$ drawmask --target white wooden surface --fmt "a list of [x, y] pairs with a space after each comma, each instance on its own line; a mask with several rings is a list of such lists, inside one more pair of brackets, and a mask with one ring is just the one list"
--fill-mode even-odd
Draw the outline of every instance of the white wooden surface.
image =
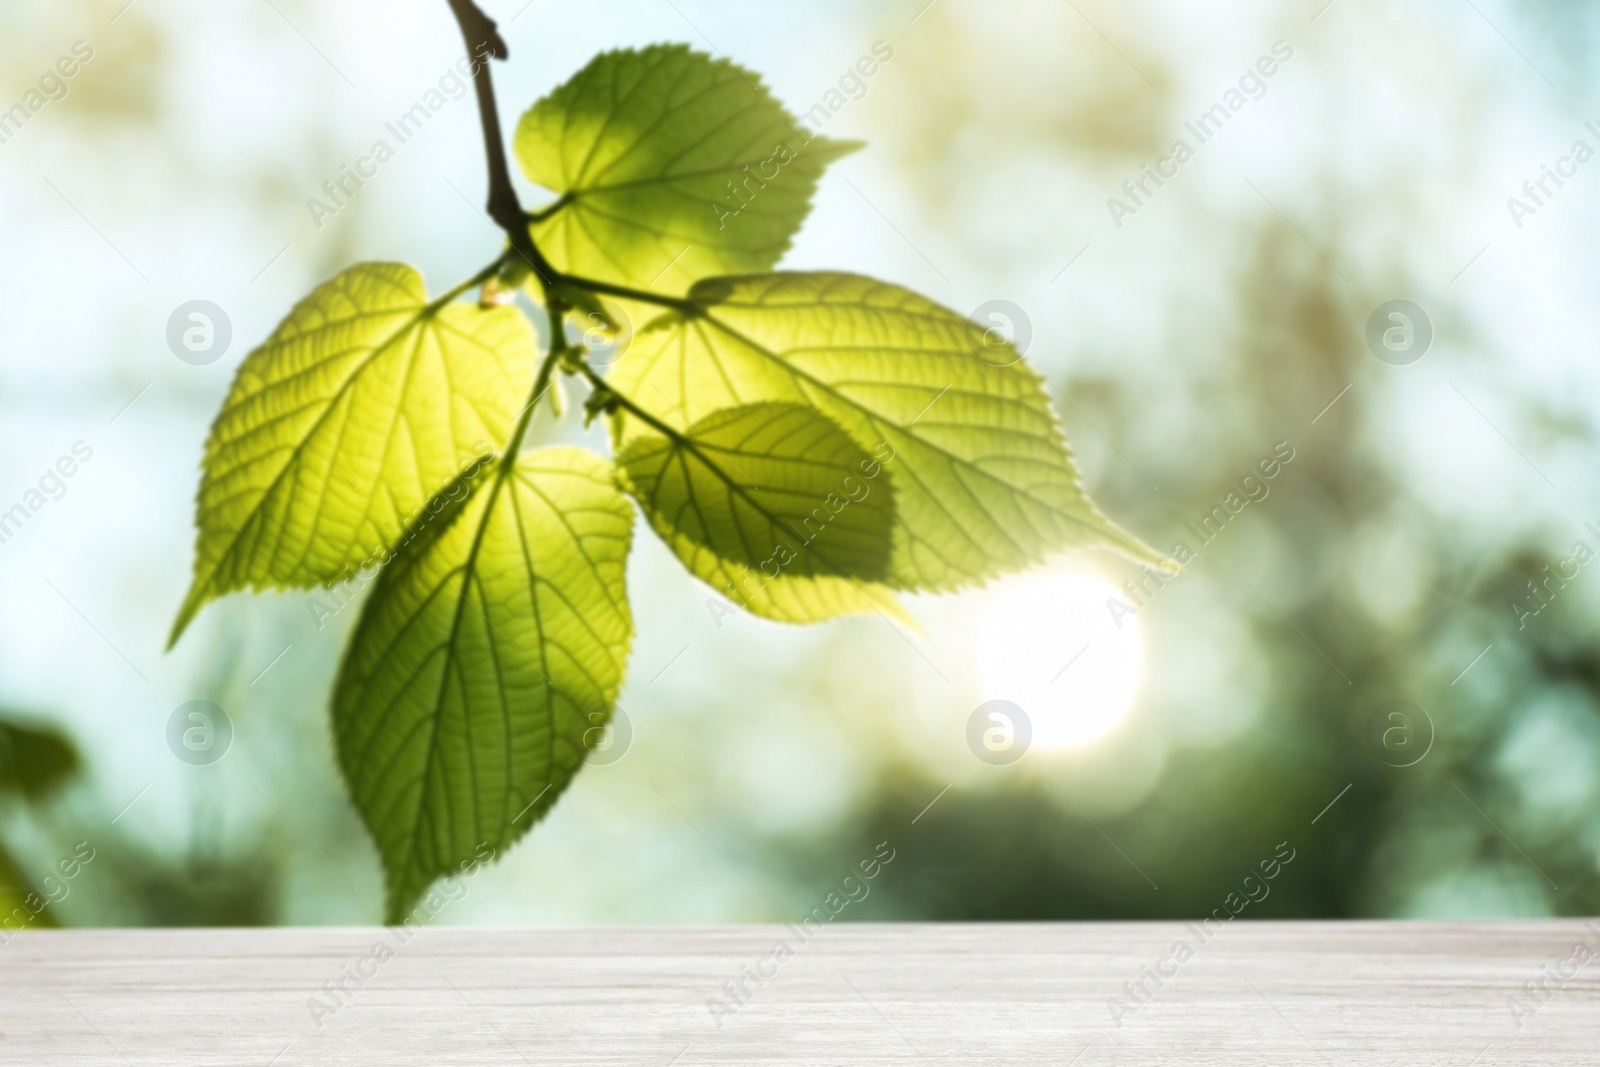
[[[1518, 1026], [1506, 1001], [1572, 956], [1576, 942], [1600, 948], [1600, 926], [1574, 921], [1511, 923], [1238, 923], [1224, 928], [1206, 945], [1181, 924], [830, 926], [805, 943], [778, 927], [423, 930], [380, 965], [372, 946], [395, 936], [380, 929], [38, 932], [19, 935], [0, 949], [0, 1064], [215, 1065], [631, 1065], [654, 1067], [767, 1063], [825, 1065], [904, 1064], [1199, 1065], [1600, 1065], [1600, 958], [1583, 965]], [[1106, 1002], [1183, 940], [1197, 951], [1147, 1002], [1115, 1025]], [[774, 971], [767, 959], [779, 937], [798, 951], [717, 1026], [706, 1003], [747, 966]], [[308, 1001], [349, 968], [374, 973], [317, 1020]]]

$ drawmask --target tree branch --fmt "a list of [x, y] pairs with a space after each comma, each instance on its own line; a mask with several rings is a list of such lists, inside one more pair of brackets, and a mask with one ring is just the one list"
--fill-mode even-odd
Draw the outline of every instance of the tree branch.
[[487, 210], [490, 218], [505, 231], [513, 249], [524, 258], [546, 287], [560, 277], [534, 242], [528, 228], [530, 218], [521, 205], [511, 180], [490, 66], [490, 59], [507, 59], [509, 50], [495, 23], [471, 0], [447, 0], [462, 32], [472, 63], [473, 79], [485, 143], [489, 183]]
[[467, 40], [469, 50], [475, 57], [486, 51], [494, 58], [503, 60], [509, 57], [509, 49], [498, 31], [496, 23], [477, 7], [473, 0], [448, 0]]
[[570, 203], [573, 196], [567, 193], [539, 213], [525, 212], [512, 184], [489, 61], [508, 58], [509, 50], [495, 23], [473, 0], [447, 0], [463, 34], [472, 62], [472, 75], [485, 143], [489, 182], [487, 214], [506, 234], [513, 251], [524, 260], [538, 277], [546, 293], [562, 284], [615, 297], [652, 303], [692, 314], [701, 309], [691, 301], [558, 272], [539, 249], [529, 228], [531, 223], [546, 219]]

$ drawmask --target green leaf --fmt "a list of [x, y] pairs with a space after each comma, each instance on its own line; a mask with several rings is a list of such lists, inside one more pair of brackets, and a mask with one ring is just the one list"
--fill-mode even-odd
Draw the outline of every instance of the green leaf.
[[53, 727], [29, 724], [7, 717], [0, 720], [0, 794], [13, 792], [33, 801], [38, 801], [59, 788], [80, 772], [81, 762], [77, 748], [68, 734]]
[[[1137, 559], [1157, 561], [1159, 556], [1105, 518], [1086, 496], [1039, 377], [1009, 345], [997, 345], [982, 327], [903, 288], [847, 273], [787, 273], [703, 281], [688, 294], [698, 310], [664, 316], [636, 337], [630, 352], [609, 372], [608, 384], [679, 432], [720, 409], [763, 402], [811, 405], [840, 426], [859, 446], [881, 460], [894, 490], [893, 550], [887, 585], [902, 590], [952, 590], [1034, 564], [1053, 551], [1104, 544]], [[650, 428], [624, 417], [617, 444], [626, 447]]]
[[890, 485], [881, 464], [815, 407], [790, 404], [755, 404], [714, 412], [673, 438], [653, 431], [635, 437], [617, 458], [624, 484], [639, 501], [655, 530], [695, 575], [752, 612], [778, 621], [807, 622], [895, 605], [894, 596], [881, 585], [890, 572], [894, 507]]
[[174, 643], [205, 602], [238, 589], [309, 586], [349, 576], [391, 546], [428, 500], [475, 460], [504, 441], [534, 372], [534, 339], [528, 323], [514, 307], [483, 309], [472, 303], [429, 303], [420, 273], [407, 265], [372, 263], [353, 267], [318, 288], [298, 304], [270, 338], [244, 360], [206, 444], [197, 511], [198, 531], [194, 582], [172, 629]]
[[[463, 870], [516, 840], [554, 804], [608, 721], [621, 684], [633, 629], [624, 580], [634, 510], [616, 487], [611, 464], [588, 450], [562, 447], [525, 454], [513, 465], [481, 475], [464, 503], [419, 530], [380, 574], [352, 637], [335, 688], [333, 713], [339, 756], [354, 799], [381, 852], [387, 874], [389, 922], [398, 921], [435, 878]], [[465, 495], [465, 479], [452, 487], [452, 495]]]
[[558, 269], [622, 285], [680, 294], [695, 280], [710, 275], [767, 270], [778, 262], [809, 212], [811, 197], [827, 164], [860, 147], [859, 143], [828, 140], [801, 127], [754, 75], [724, 59], [715, 59], [678, 44], [604, 53], [522, 116], [513, 147], [528, 180], [560, 194], [559, 209], [533, 225], [533, 236]]

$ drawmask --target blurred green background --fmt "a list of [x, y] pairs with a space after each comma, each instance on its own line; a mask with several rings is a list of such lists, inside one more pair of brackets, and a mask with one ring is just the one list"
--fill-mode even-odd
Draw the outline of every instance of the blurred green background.
[[[1210, 913], [1285, 841], [1296, 855], [1246, 917], [1523, 916], [1600, 912], [1600, 580], [1591, 567], [1530, 593], [1582, 541], [1600, 552], [1595, 469], [1597, 168], [1582, 168], [1518, 226], [1505, 203], [1591, 132], [1596, 14], [1575, 2], [1309, 4], [974, 0], [742, 5], [634, 0], [595, 5], [493, 0], [513, 57], [495, 71], [506, 122], [605, 47], [680, 39], [758, 70], [795, 112], [811, 110], [879, 40], [894, 56], [828, 119], [827, 133], [870, 142], [831, 170], [787, 266], [850, 269], [904, 283], [966, 314], [1001, 300], [1017, 307], [1004, 324], [1046, 375], [1092, 494], [1150, 544], [1197, 549], [1185, 572], [1118, 625], [1106, 602], [1140, 572], [1112, 555], [1083, 553], [962, 596], [912, 598], [920, 635], [870, 617], [796, 630], [725, 612], [642, 527], [629, 571], [639, 634], [621, 704], [632, 732], [621, 758], [585, 770], [551, 816], [438, 916], [445, 923], [794, 921], [886, 840], [896, 856], [844, 919], [1183, 918]], [[0, 148], [5, 312], [0, 317], [0, 511], [20, 500], [80, 440], [94, 453], [0, 550], [0, 898], [51, 893], [39, 925], [354, 923], [380, 916], [381, 874], [333, 762], [326, 696], [354, 608], [320, 621], [307, 595], [236, 596], [208, 610], [174, 653], [163, 653], [165, 631], [187, 584], [201, 441], [236, 366], [301, 293], [358, 258], [414, 261], [438, 290], [492, 259], [501, 239], [481, 214], [484, 170], [472, 97], [450, 101], [339, 215], [317, 228], [305, 204], [451, 68], [462, 47], [443, 0], [4, 2], [2, 109], [82, 40], [94, 56]], [[1224, 95], [1278, 41], [1293, 57], [1120, 227], [1106, 205]], [[232, 320], [232, 347], [209, 367], [180, 363], [164, 340], [169, 315], [190, 299], [214, 300]], [[1427, 358], [1403, 367], [1377, 360], [1364, 338], [1373, 310], [1395, 298], [1418, 303], [1434, 330]], [[1032, 720], [1034, 742], [1018, 762], [992, 766], [968, 748], [968, 719], [989, 699], [1016, 700]], [[225, 757], [202, 767], [177, 760], [166, 739], [174, 709], [197, 698], [224, 708], [234, 733]], [[1187, 531], [1282, 441], [1295, 456], [1209, 545]], [[542, 414], [541, 439], [603, 441]], [[57, 866], [83, 841], [95, 856], [64, 884]]]

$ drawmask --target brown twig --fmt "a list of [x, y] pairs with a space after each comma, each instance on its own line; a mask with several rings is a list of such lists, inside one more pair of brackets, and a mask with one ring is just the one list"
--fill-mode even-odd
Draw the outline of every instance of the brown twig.
[[700, 309], [693, 301], [558, 272], [538, 247], [528, 225], [548, 217], [572, 202], [568, 194], [537, 214], [524, 211], [511, 180], [489, 61], [508, 58], [509, 50], [496, 25], [472, 0], [447, 0], [462, 30], [472, 61], [473, 79], [484, 137], [489, 179], [487, 214], [506, 234], [513, 251], [524, 259], [540, 280], [548, 299], [560, 298], [551, 291], [566, 285], [609, 296], [646, 302], [692, 314]]
[[473, 79], [484, 137], [489, 181], [487, 211], [490, 218], [505, 231], [513, 249], [524, 258], [546, 287], [561, 277], [538, 248], [529, 230], [530, 216], [522, 207], [511, 180], [490, 66], [490, 59], [507, 59], [509, 50], [494, 21], [471, 0], [448, 0], [464, 37], [472, 61]]

